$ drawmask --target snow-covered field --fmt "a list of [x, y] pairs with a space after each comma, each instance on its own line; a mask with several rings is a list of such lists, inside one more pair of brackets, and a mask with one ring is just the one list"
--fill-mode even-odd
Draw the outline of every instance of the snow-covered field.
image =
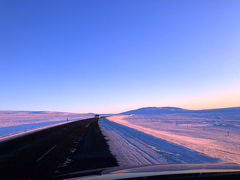
[[36, 129], [48, 127], [59, 124], [67, 122], [67, 118], [69, 121], [88, 118], [93, 117], [93, 114], [80, 114], [61, 112], [38, 111], [0, 111], [0, 140], [3, 140], [7, 138], [16, 134], [20, 134], [31, 131]]
[[174, 112], [152, 113], [139, 113], [128, 115], [120, 115], [108, 117], [107, 119], [102, 118], [100, 121], [101, 128], [104, 134], [109, 141], [110, 149], [122, 166], [131, 165], [160, 164], [181, 163], [200, 163], [223, 162], [240, 163], [240, 109], [235, 109], [232, 111], [221, 109], [218, 111], [190, 111]]

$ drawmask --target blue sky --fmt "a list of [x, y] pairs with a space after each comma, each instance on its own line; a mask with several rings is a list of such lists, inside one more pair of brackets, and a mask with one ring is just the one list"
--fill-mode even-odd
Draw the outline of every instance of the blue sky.
[[173, 0], [53, 0], [34, 0], [30, 1], [2, 0], [0, 4], [0, 103], [0, 110], [44, 110], [78, 112], [87, 112], [112, 113], [145, 106], [175, 106], [194, 109], [240, 106], [240, 1], [236, 0], [195, 1]]

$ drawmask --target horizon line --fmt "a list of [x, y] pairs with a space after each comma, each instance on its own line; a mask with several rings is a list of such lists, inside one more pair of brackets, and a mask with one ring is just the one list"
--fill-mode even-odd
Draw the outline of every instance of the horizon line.
[[103, 113], [89, 112], [81, 112], [65, 111], [49, 110], [0, 110], [0, 112], [8, 111], [25, 112], [58, 112], [65, 113], [82, 114], [118, 114], [129, 111], [145, 108], [177, 108], [187, 110], [194, 110], [192, 111], [196, 110], [197, 111], [206, 110], [223, 109], [236, 108], [240, 108], [240, 106], [231, 106], [215, 108], [205, 108], [197, 109], [185, 108], [173, 106], [142, 106], [144, 107], [132, 108], [131, 109], [116, 113], [110, 113], [112, 112], [107, 113]]

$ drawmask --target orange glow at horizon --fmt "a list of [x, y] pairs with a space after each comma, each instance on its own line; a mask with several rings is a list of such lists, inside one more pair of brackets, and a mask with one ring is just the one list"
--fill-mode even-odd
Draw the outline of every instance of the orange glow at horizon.
[[195, 110], [206, 109], [224, 108], [231, 107], [240, 107], [240, 92], [238, 91], [227, 91], [225, 92], [221, 92], [211, 93], [203, 95], [192, 97], [187, 98], [179, 100], [175, 103], [172, 103], [178, 107]]
[[237, 88], [234, 90], [223, 90], [208, 92], [197, 93], [180, 95], [179, 94], [174, 96], [167, 96], [161, 97], [160, 95], [153, 100], [148, 98], [135, 100], [136, 101], [129, 100], [128, 102], [124, 102], [124, 106], [122, 103], [117, 103], [113, 106], [107, 106], [107, 105], [101, 108], [101, 110], [97, 109], [92, 111], [100, 114], [102, 113], [111, 114], [119, 113], [127, 111], [144, 107], [177, 107], [191, 110], [214, 109], [221, 108], [240, 107], [240, 91], [236, 90]]

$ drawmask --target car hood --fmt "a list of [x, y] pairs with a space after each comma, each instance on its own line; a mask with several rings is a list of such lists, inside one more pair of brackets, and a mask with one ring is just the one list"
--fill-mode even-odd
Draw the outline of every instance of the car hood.
[[134, 178], [150, 176], [173, 175], [179, 174], [210, 173], [215, 173], [222, 172], [220, 173], [232, 172], [236, 172], [240, 173], [240, 165], [231, 163], [215, 163], [213, 164], [177, 164], [155, 165], [140, 166], [130, 167], [116, 167], [91, 170], [76, 172], [68, 174], [66, 174], [61, 178], [65, 178], [69, 179], [69, 178], [78, 180], [89, 180], [93, 179], [100, 180], [106, 180], [121, 179]]
[[129, 173], [150, 172], [170, 171], [174, 171], [193, 170], [212, 170], [214, 169], [225, 170], [223, 169], [228, 170], [232, 169], [235, 170], [240, 170], [240, 165], [232, 163], [215, 163], [213, 164], [174, 164], [158, 165], [154, 165], [140, 166], [124, 168], [123, 166], [123, 168], [111, 169], [103, 171], [102, 174], [110, 174]]

